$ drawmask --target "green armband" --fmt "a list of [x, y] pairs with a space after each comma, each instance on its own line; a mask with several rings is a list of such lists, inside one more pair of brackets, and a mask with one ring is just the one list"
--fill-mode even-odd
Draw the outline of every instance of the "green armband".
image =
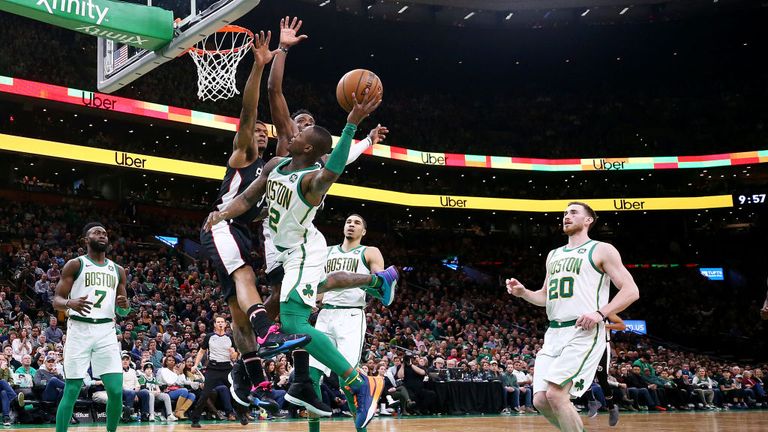
[[331, 153], [326, 163], [325, 168], [338, 175], [342, 174], [346, 165], [353, 137], [356, 130], [357, 126], [351, 123], [347, 123], [337, 144]]
[[126, 308], [124, 308], [117, 306], [116, 309], [117, 316], [124, 317], [128, 315], [132, 312], [132, 309], [130, 307]]

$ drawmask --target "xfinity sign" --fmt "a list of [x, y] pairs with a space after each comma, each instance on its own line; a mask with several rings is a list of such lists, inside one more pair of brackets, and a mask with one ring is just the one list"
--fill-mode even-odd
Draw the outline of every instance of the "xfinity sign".
[[106, 16], [109, 10], [109, 6], [102, 9], [99, 5], [93, 3], [92, 0], [83, 1], [79, 0], [38, 0], [37, 4], [38, 6], [43, 5], [49, 14], [53, 15], [53, 10], [55, 9], [71, 14], [79, 15], [96, 21], [96, 25], [100, 25]]
[[168, 45], [174, 37], [172, 12], [161, 8], [112, 0], [0, 0], [0, 10], [23, 16], [71, 30], [111, 40], [147, 50], [158, 50]]

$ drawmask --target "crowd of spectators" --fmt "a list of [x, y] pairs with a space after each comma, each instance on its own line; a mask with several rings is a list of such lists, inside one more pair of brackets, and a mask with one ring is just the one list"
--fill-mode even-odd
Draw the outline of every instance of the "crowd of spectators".
[[[8, 423], [14, 413], [19, 421], [29, 420], [23, 397], [56, 405], [66, 376], [61, 360], [66, 335], [49, 303], [61, 267], [67, 260], [85, 252], [76, 235], [87, 220], [98, 219], [107, 225], [111, 243], [110, 258], [125, 267], [133, 314], [117, 323], [124, 362], [125, 421], [183, 420], [194, 403], [209, 403], [208, 418], [235, 419], [227, 388], [217, 389], [215, 401], [194, 402], [203, 382], [197, 366], [200, 345], [218, 315], [231, 320], [217, 278], [206, 260], [192, 259], [178, 250], [162, 246], [146, 247], [140, 223], [153, 224], [138, 217], [138, 223], [116, 210], [96, 210], [88, 204], [74, 204], [63, 210], [40, 204], [3, 202], [0, 212], [2, 247], [0, 270], [5, 281], [0, 292], [0, 340], [4, 346], [0, 362], [0, 394]], [[434, 391], [434, 383], [465, 380], [497, 383], [504, 401], [503, 413], [532, 413], [531, 388], [535, 357], [548, 324], [543, 310], [510, 298], [494, 283], [430, 262], [426, 257], [439, 246], [417, 254], [380, 235], [388, 260], [404, 268], [411, 267], [395, 302], [389, 309], [373, 300], [367, 309], [368, 333], [360, 367], [371, 373], [385, 376], [387, 400], [380, 409], [380, 415], [445, 413]], [[617, 335], [613, 342], [613, 360], [610, 372], [613, 395], [625, 410], [734, 409], [765, 406], [764, 372], [768, 365], [718, 358], [638, 335]], [[277, 401], [281, 409], [277, 416], [298, 415], [283, 397], [292, 379], [292, 360], [288, 355], [263, 362], [267, 379], [258, 389]], [[677, 301], [666, 289], [654, 292], [627, 312], [628, 317], [645, 313], [649, 323], [663, 321], [660, 301]], [[323, 396], [338, 415], [348, 415], [345, 400], [332, 378], [323, 385]], [[102, 404], [107, 398], [98, 376], [89, 378], [81, 396]], [[539, 265], [517, 265], [516, 272], [534, 285], [539, 282]], [[170, 232], [193, 238], [195, 221], [178, 221]], [[577, 405], [586, 407], [592, 398], [605, 404], [603, 392], [596, 385]], [[692, 273], [676, 272], [676, 277], [694, 279], [693, 284], [702, 284]], [[261, 293], [267, 295], [262, 271], [257, 271]], [[642, 275], [637, 281], [645, 287], [653, 284]], [[519, 250], [523, 260], [536, 262], [531, 255]], [[256, 267], [262, 260], [258, 251], [253, 251]], [[697, 326], [706, 325], [706, 318], [689, 323]], [[683, 316], [673, 325], [680, 325], [691, 317]], [[654, 281], [669, 279], [669, 274]]]

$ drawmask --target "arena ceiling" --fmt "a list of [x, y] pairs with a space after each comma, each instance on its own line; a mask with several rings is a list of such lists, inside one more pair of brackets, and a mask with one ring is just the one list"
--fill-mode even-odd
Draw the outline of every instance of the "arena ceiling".
[[409, 22], [423, 22], [462, 26], [507, 27], [546, 27], [570, 24], [606, 25], [628, 23], [673, 21], [720, 14], [728, 11], [766, 7], [766, 2], [750, 0], [525, 0], [302, 0], [315, 6], [373, 18]]

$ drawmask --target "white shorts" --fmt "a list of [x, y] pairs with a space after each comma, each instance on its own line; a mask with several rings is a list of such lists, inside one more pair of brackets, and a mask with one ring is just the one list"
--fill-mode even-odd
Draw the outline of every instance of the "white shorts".
[[270, 231], [266, 224], [267, 223], [265, 220], [263, 230], [265, 258], [266, 269], [265, 273], [270, 273], [279, 266], [278, 257], [280, 254], [274, 245]]
[[533, 380], [533, 389], [534, 393], [546, 391], [551, 383], [562, 387], [572, 382], [569, 392], [573, 398], [578, 397], [585, 393], [591, 386], [601, 359], [606, 349], [605, 324], [601, 323], [590, 332], [574, 326], [559, 328], [550, 327], [545, 334], [543, 347], [536, 356]]
[[95, 377], [111, 373], [122, 373], [121, 349], [116, 335], [114, 322], [94, 324], [77, 321], [70, 318], [67, 325], [67, 338], [64, 348], [64, 374], [67, 379], [83, 379], [87, 375], [87, 371], [90, 366]]
[[[334, 345], [346, 360], [354, 367], [358, 365], [361, 355], [365, 337], [366, 325], [366, 317], [363, 308], [335, 309], [322, 309], [318, 315], [315, 328], [328, 336]], [[309, 366], [321, 370], [326, 376], [330, 376], [331, 370], [310, 355]]]
[[327, 256], [327, 245], [324, 237], [319, 231], [315, 231], [304, 244], [298, 247], [281, 252], [277, 259], [277, 263], [282, 265], [284, 269], [284, 275], [281, 287], [280, 302], [286, 302], [291, 292], [295, 289], [304, 303], [311, 307], [315, 307], [318, 290], [318, 286], [326, 277], [325, 268]]

